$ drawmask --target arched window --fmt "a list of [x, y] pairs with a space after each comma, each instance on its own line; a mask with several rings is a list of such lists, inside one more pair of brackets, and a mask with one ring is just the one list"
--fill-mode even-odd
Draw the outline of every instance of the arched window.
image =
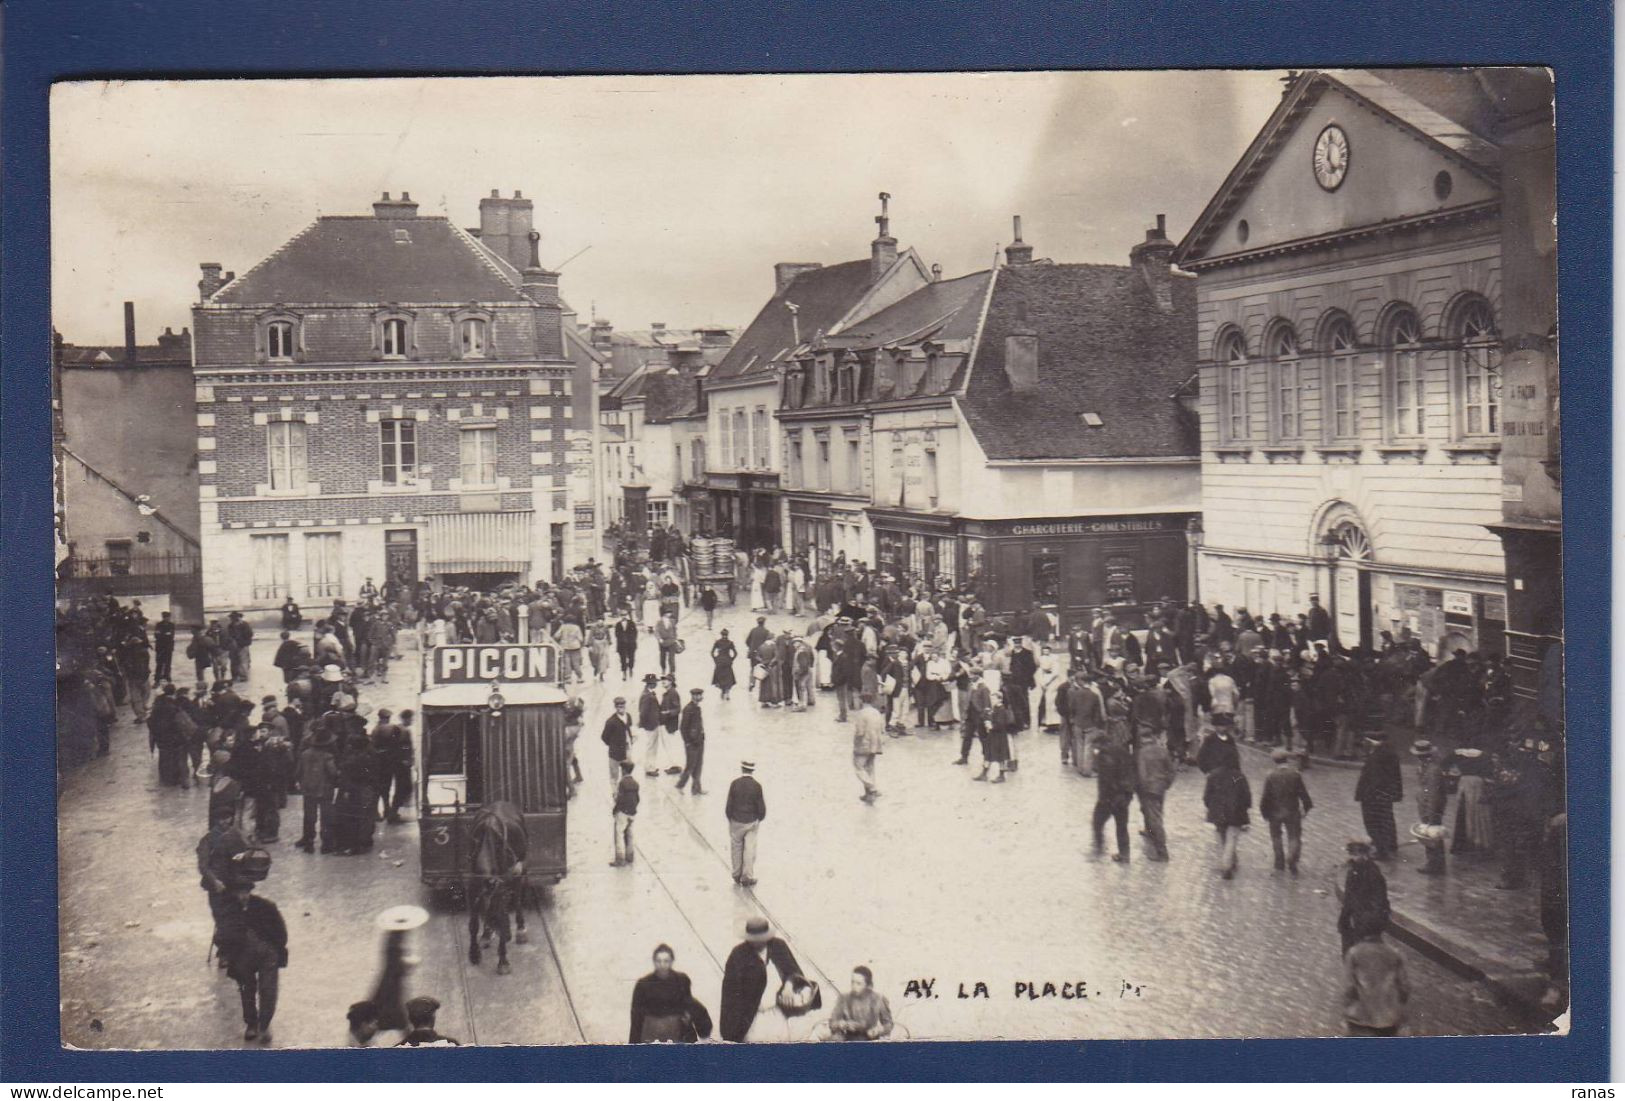
[[1357, 398], [1357, 368], [1356, 341], [1352, 323], [1346, 316], [1336, 316], [1325, 325], [1321, 342], [1326, 368], [1324, 374], [1328, 408], [1327, 433], [1330, 442], [1345, 442], [1354, 440], [1358, 435]]
[[1240, 332], [1230, 331], [1221, 340], [1217, 355], [1224, 443], [1249, 441], [1252, 434], [1250, 400], [1245, 345]]
[[487, 322], [482, 318], [464, 318], [460, 324], [460, 348], [462, 356], [466, 358], [482, 358], [485, 354], [487, 339]]
[[1277, 441], [1290, 441], [1300, 439], [1302, 434], [1301, 399], [1303, 378], [1296, 331], [1290, 323], [1281, 320], [1271, 330], [1267, 339], [1266, 352], [1270, 359], [1272, 418], [1272, 435]]
[[1398, 439], [1415, 439], [1425, 435], [1426, 417], [1425, 373], [1421, 349], [1421, 326], [1416, 312], [1406, 305], [1393, 310], [1383, 339], [1387, 347], [1388, 369], [1387, 391], [1389, 436]]
[[1460, 414], [1459, 435], [1467, 437], [1498, 437], [1501, 431], [1500, 418], [1501, 384], [1500, 361], [1500, 342], [1492, 308], [1486, 300], [1476, 297], [1469, 300], [1457, 311], [1454, 335], [1460, 342], [1457, 371]]
[[294, 356], [294, 324], [290, 321], [278, 320], [269, 322], [266, 329], [266, 345], [268, 358], [275, 360], [291, 360]]

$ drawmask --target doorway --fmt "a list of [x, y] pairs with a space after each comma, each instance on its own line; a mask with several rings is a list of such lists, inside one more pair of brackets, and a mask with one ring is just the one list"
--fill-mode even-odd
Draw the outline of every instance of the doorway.
[[386, 556], [385, 571], [386, 582], [390, 583], [403, 601], [410, 602], [415, 600], [419, 580], [418, 567], [417, 533], [415, 529], [386, 530], [385, 537]]

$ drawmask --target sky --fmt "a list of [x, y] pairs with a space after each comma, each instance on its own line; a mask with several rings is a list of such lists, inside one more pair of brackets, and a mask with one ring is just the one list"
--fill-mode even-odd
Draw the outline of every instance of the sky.
[[463, 227], [478, 225], [478, 199], [496, 189], [533, 198], [544, 264], [561, 269], [561, 292], [583, 318], [593, 312], [622, 329], [719, 323], [744, 327], [771, 294], [776, 261], [839, 262], [868, 257], [880, 191], [889, 192], [892, 235], [951, 277], [986, 268], [1011, 235], [1011, 214], [1023, 215], [1023, 236], [1041, 258], [1119, 264], [1161, 212], [1175, 240], [1182, 236], [1280, 99], [1280, 72], [1177, 71], [947, 74], [76, 82], [56, 85], [51, 103], [54, 324], [70, 344], [122, 343], [122, 302], [135, 301], [139, 341], [189, 324], [202, 260], [243, 273], [322, 214], [365, 214], [382, 191], [411, 193], [423, 214], [446, 214]]

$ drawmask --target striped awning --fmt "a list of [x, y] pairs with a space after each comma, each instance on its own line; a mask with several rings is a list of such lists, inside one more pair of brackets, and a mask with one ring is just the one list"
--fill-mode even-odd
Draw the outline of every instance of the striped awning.
[[439, 572], [519, 572], [531, 566], [531, 538], [534, 513], [528, 510], [516, 512], [487, 512], [436, 514], [428, 516], [426, 557], [430, 567]]

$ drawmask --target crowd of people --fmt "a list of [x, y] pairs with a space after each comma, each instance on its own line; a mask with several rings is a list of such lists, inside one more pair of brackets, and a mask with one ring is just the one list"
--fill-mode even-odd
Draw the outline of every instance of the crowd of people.
[[[836, 559], [823, 570], [781, 550], [738, 555], [737, 591], [757, 616], [742, 640], [723, 629], [710, 640], [711, 685], [725, 700], [742, 685], [764, 711], [831, 709], [833, 722], [852, 724], [853, 769], [866, 805], [882, 797], [875, 765], [885, 739], [949, 730], [974, 782], [1016, 781], [1037, 734], [1054, 734], [1061, 763], [1096, 782], [1091, 824], [1095, 853], [1131, 860], [1129, 809], [1138, 800], [1147, 859], [1170, 860], [1163, 808], [1166, 791], [1192, 766], [1203, 775], [1203, 809], [1215, 832], [1215, 874], [1232, 879], [1253, 808], [1268, 825], [1276, 871], [1298, 875], [1304, 818], [1315, 805], [1302, 774], [1319, 756], [1363, 760], [1356, 792], [1367, 836], [1353, 837], [1339, 923], [1349, 972], [1350, 1030], [1397, 1028], [1405, 977], [1380, 939], [1388, 918], [1383, 865], [1399, 850], [1394, 808], [1405, 796], [1398, 741], [1417, 759], [1415, 839], [1428, 855], [1422, 873], [1444, 874], [1446, 854], [1496, 853], [1508, 890], [1539, 874], [1546, 927], [1556, 953], [1567, 914], [1561, 745], [1516, 708], [1502, 659], [1457, 650], [1437, 663], [1416, 637], [1383, 633], [1380, 649], [1340, 647], [1317, 597], [1294, 618], [1165, 599], [1129, 617], [1107, 608], [1069, 626], [1038, 602], [1024, 613], [989, 615], [975, 589]], [[396, 823], [413, 793], [413, 717], [362, 703], [363, 688], [387, 681], [403, 630], [426, 647], [456, 642], [553, 641], [566, 686], [610, 678], [613, 647], [622, 681], [634, 677], [640, 644], [651, 640], [660, 657], [634, 707], [619, 696], [600, 736], [608, 754], [616, 867], [631, 866], [641, 774], [677, 776], [677, 789], [704, 795], [704, 688], [678, 692], [675, 659], [687, 647], [678, 623], [690, 603], [711, 620], [720, 598], [710, 584], [690, 578], [679, 537], [662, 539], [660, 559], [621, 551], [607, 567], [592, 561], [557, 582], [482, 588], [435, 579], [410, 593], [367, 579], [353, 603], [341, 598], [313, 622], [289, 599], [274, 659], [285, 693], [250, 702], [235, 691], [251, 675], [254, 629], [239, 612], [192, 629], [184, 651], [195, 675], [191, 686], [172, 679], [176, 627], [167, 611], [150, 627], [139, 605], [103, 598], [72, 603], [57, 619], [62, 767], [108, 752], [110, 728], [121, 704], [146, 728], [160, 785], [208, 784], [208, 830], [197, 851], [223, 964], [244, 991], [245, 1038], [268, 1042], [287, 933], [246, 874], [280, 838], [280, 814], [293, 794], [302, 797], [301, 851], [343, 855], [369, 852], [378, 823]], [[754, 926], [729, 961], [718, 1031], [724, 1040], [775, 1038], [810, 989], [781, 941]], [[704, 1038], [711, 1025], [663, 944], [633, 998], [632, 1042]], [[735, 885], [750, 888], [766, 798], [747, 759], [725, 797]], [[827, 1027], [831, 1038], [877, 1038], [891, 1032], [890, 1011], [861, 966]], [[1271, 753], [1274, 765], [1255, 801], [1237, 745], [1251, 742]], [[1459, 792], [1453, 828], [1442, 821], [1450, 793]], [[572, 688], [571, 734], [578, 732], [582, 708]]]

